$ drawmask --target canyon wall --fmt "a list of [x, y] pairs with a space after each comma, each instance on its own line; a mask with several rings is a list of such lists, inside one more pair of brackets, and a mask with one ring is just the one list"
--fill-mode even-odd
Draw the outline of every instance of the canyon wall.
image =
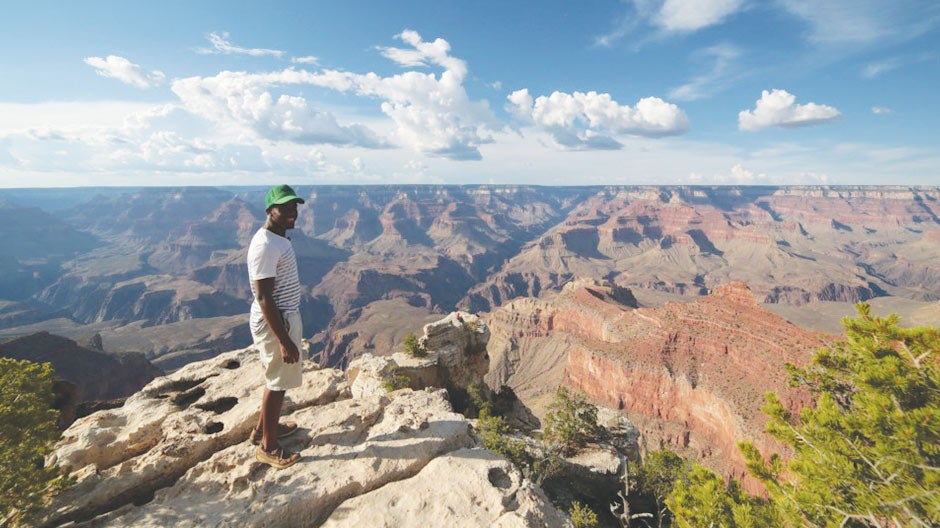
[[648, 449], [669, 448], [704, 463], [721, 474], [741, 479], [749, 490], [759, 488], [747, 475], [736, 442], [749, 439], [763, 449], [782, 450], [763, 430], [767, 419], [760, 411], [766, 391], [778, 392], [786, 406], [794, 411], [811, 402], [808, 391], [788, 387], [785, 363], [806, 364], [813, 351], [835, 338], [805, 331], [760, 307], [750, 289], [744, 283], [728, 283], [695, 302], [667, 304], [660, 308], [637, 308], [617, 301], [613, 288], [595, 280], [570, 282], [555, 298], [517, 300], [495, 311], [488, 319], [493, 335], [489, 350], [494, 362], [486, 381], [492, 386], [508, 385], [539, 414], [544, 412], [554, 387], [564, 385], [586, 394], [593, 403], [620, 411], [637, 426]]

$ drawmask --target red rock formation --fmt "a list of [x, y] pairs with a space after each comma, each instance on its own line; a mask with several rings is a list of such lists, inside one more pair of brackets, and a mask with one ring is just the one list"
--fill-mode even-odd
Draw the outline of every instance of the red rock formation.
[[776, 391], [792, 411], [810, 402], [808, 392], [787, 387], [786, 363], [804, 364], [814, 350], [833, 338], [808, 332], [761, 308], [745, 283], [732, 283], [718, 288], [705, 298], [686, 304], [670, 303], [663, 307], [631, 309], [600, 294], [606, 289], [598, 284], [580, 283], [568, 286], [554, 301], [533, 301], [514, 303], [494, 313], [490, 323], [494, 336], [490, 353], [495, 364], [488, 382], [510, 384], [523, 399], [534, 394], [524, 383], [517, 390], [512, 363], [506, 353], [502, 322], [508, 310], [514, 315], [516, 348], [513, 352], [517, 366], [523, 363], [542, 363], [539, 350], [564, 347], [562, 383], [586, 394], [594, 403], [620, 410], [637, 425], [651, 450], [663, 446], [697, 459], [722, 474], [742, 479], [749, 490], [760, 489], [756, 482], [747, 477], [744, 462], [735, 444], [740, 440], [753, 440], [762, 450], [782, 450], [763, 431], [767, 419], [760, 410], [766, 391]]

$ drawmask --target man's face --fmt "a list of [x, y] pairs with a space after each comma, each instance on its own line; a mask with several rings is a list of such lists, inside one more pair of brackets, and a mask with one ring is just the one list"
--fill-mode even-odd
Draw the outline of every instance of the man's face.
[[298, 204], [296, 200], [283, 204], [275, 205], [270, 208], [268, 212], [271, 221], [286, 229], [293, 229], [298, 215]]

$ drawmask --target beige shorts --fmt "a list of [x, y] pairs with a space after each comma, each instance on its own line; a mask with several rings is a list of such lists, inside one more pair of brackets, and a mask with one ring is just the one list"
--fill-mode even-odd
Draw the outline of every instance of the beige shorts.
[[284, 362], [281, 355], [279, 342], [275, 334], [270, 329], [266, 323], [259, 334], [252, 333], [255, 347], [259, 350], [260, 359], [265, 368], [266, 387], [272, 391], [280, 391], [300, 387], [302, 383], [302, 362], [304, 353], [302, 347], [302, 320], [299, 312], [291, 312], [283, 315], [291, 339], [297, 347], [301, 357], [297, 362], [290, 364]]

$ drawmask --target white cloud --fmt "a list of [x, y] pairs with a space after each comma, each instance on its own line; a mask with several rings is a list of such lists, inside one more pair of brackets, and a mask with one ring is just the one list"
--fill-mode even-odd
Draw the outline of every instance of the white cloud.
[[293, 57], [291, 60], [292, 63], [298, 64], [319, 65], [319, 58], [314, 56], [303, 56], [301, 57]]
[[729, 17], [743, 9], [747, 0], [633, 0], [625, 3], [627, 7], [627, 13], [618, 21], [615, 29], [608, 33], [595, 37], [594, 42], [596, 46], [609, 47], [629, 35], [639, 31], [644, 33], [651, 29], [659, 33], [673, 34], [694, 32], [704, 28], [720, 24]]
[[803, 105], [797, 104], [795, 96], [784, 90], [775, 89], [769, 92], [764, 90], [753, 111], [744, 110], [739, 113], [739, 129], [746, 131], [758, 131], [772, 126], [785, 127], [796, 127], [813, 125], [837, 118], [841, 114], [835, 107], [813, 103], [808, 103]]
[[875, 106], [871, 108], [872, 113], [876, 115], [887, 115], [892, 113], [892, 110], [889, 108], [877, 106]]
[[224, 71], [213, 77], [193, 77], [175, 80], [172, 84], [172, 89], [187, 110], [212, 122], [220, 127], [238, 129], [245, 133], [273, 141], [283, 140], [306, 144], [324, 144], [381, 146], [381, 142], [373, 132], [361, 125], [354, 124], [346, 126], [340, 125], [332, 114], [318, 110], [309, 104], [305, 98], [286, 94], [276, 95], [267, 89], [279, 83], [296, 83], [302, 80], [302, 72], [286, 70], [280, 73], [266, 74], [252, 74]]
[[423, 67], [432, 64], [439, 65], [458, 79], [463, 80], [467, 72], [467, 67], [465, 61], [450, 56], [450, 45], [446, 40], [438, 38], [431, 42], [424, 42], [419, 34], [412, 30], [406, 30], [395, 37], [412, 46], [406, 49], [387, 47], [380, 47], [381, 54], [405, 67]]
[[259, 48], [245, 48], [234, 44], [229, 41], [229, 34], [226, 32], [220, 34], [213, 32], [206, 37], [212, 45], [212, 48], [201, 48], [196, 51], [202, 54], [243, 54], [253, 56], [273, 56], [278, 58], [282, 57], [284, 52], [280, 50]]
[[28, 130], [42, 128], [71, 131], [104, 128], [118, 128], [122, 126], [127, 116], [145, 112], [154, 107], [154, 103], [138, 103], [122, 101], [91, 101], [82, 103], [58, 102], [30, 103], [18, 103], [0, 102], [0, 137], [16, 133], [24, 133]]
[[[21, 106], [32, 107], [32, 115], [56, 114], [58, 119], [38, 120], [28, 129], [14, 129], [0, 134], [6, 141], [8, 151], [20, 169], [44, 174], [65, 172], [96, 175], [125, 173], [124, 179], [137, 171], [186, 173], [206, 173], [224, 171], [260, 171], [268, 169], [257, 146], [228, 138], [214, 137], [200, 121], [177, 105], [131, 105], [121, 102], [110, 103], [98, 102], [92, 106], [97, 117], [82, 122], [81, 126], [61, 121], [61, 115], [81, 116], [88, 111], [85, 103], [47, 103]], [[46, 176], [36, 181], [47, 181], [52, 176]], [[95, 179], [84, 184], [96, 184]]]
[[927, 0], [827, 0], [823, 2], [815, 0], [777, 0], [777, 4], [790, 13], [804, 19], [811, 27], [809, 40], [817, 43], [830, 44], [865, 44], [883, 41], [903, 41], [913, 39], [940, 25], [940, 4]]
[[712, 61], [710, 71], [694, 78], [685, 84], [670, 90], [668, 97], [682, 101], [690, 101], [708, 97], [728, 84], [734, 79], [734, 63], [742, 53], [737, 47], [727, 44], [722, 44], [706, 48], [695, 53], [692, 58], [696, 62]]
[[565, 147], [581, 149], [615, 149], [620, 147], [620, 143], [610, 135], [621, 134], [652, 137], [680, 134], [689, 129], [689, 119], [679, 107], [655, 97], [647, 97], [639, 100], [635, 106], [621, 105], [612, 99], [611, 94], [594, 92], [570, 94], [556, 91], [549, 96], [540, 96], [534, 100], [526, 88], [514, 92], [508, 96], [508, 110], [518, 118], [552, 134], [556, 142]]
[[691, 32], [720, 23], [739, 10], [743, 4], [743, 0], [666, 0], [655, 17], [654, 22], [661, 28], [667, 31], [678, 32]]
[[925, 52], [913, 55], [892, 57], [868, 64], [862, 69], [861, 76], [867, 79], [873, 79], [895, 70], [915, 64], [933, 60], [936, 58], [935, 54], [930, 52]]
[[351, 90], [361, 95], [382, 99], [381, 110], [397, 125], [393, 136], [398, 143], [428, 154], [456, 160], [480, 160], [479, 146], [491, 142], [490, 133], [502, 127], [495, 117], [486, 101], [471, 101], [463, 85], [467, 72], [466, 62], [451, 56], [449, 42], [439, 38], [425, 43], [417, 32], [406, 30], [397, 37], [409, 45], [412, 49], [381, 48], [382, 55], [402, 65], [426, 67], [435, 65], [444, 68], [439, 76], [412, 71], [383, 78], [374, 73], [364, 75], [328, 70], [314, 77], [311, 83], [346, 92]]
[[[314, 72], [290, 69], [266, 74], [250, 74], [243, 72], [222, 72], [212, 77], [193, 77], [174, 81], [172, 88], [188, 110], [221, 125], [230, 125], [271, 140], [283, 140], [312, 144], [356, 145], [373, 148], [385, 146], [387, 142], [409, 147], [426, 154], [459, 160], [480, 159], [479, 145], [489, 142], [491, 130], [502, 128], [485, 101], [471, 101], [463, 85], [467, 70], [465, 62], [449, 55], [449, 43], [441, 39], [425, 43], [415, 31], [405, 31], [398, 37], [413, 47], [409, 49], [383, 48], [382, 54], [401, 64], [443, 67], [440, 75], [410, 71], [387, 77], [371, 73], [362, 74], [333, 70]], [[372, 130], [358, 124], [340, 125], [332, 114], [317, 110], [300, 95], [277, 94], [274, 90], [287, 85], [312, 85], [380, 100], [380, 109], [395, 125], [387, 140], [382, 140]]]
[[154, 71], [146, 73], [137, 65], [122, 57], [110, 55], [103, 59], [99, 57], [86, 57], [84, 62], [95, 69], [97, 74], [104, 77], [113, 78], [130, 85], [143, 89], [163, 84], [166, 75], [159, 71]]
[[862, 72], [862, 77], [869, 79], [872, 79], [897, 68], [900, 66], [900, 62], [897, 58], [892, 58], [866, 65]]

